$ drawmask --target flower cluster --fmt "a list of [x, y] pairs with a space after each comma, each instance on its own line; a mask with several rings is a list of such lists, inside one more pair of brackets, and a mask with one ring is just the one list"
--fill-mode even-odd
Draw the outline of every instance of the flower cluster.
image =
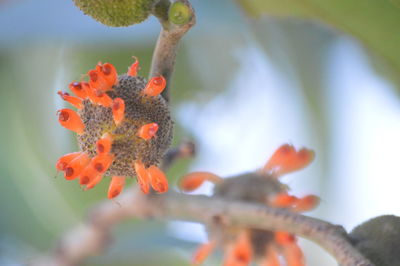
[[57, 92], [62, 98], [78, 109], [77, 112], [71, 109], [62, 109], [58, 111], [58, 120], [62, 126], [77, 133], [77, 138], [81, 151], [67, 154], [61, 157], [56, 164], [57, 170], [64, 172], [64, 177], [68, 180], [78, 179], [80, 184], [87, 190], [92, 188], [98, 184], [104, 176], [112, 176], [108, 192], [108, 198], [113, 198], [119, 195], [123, 188], [126, 177], [136, 176], [143, 192], [148, 194], [151, 188], [160, 193], [166, 192], [168, 188], [168, 183], [164, 174], [157, 166], [172, 140], [172, 123], [168, 106], [160, 94], [166, 86], [166, 80], [161, 76], [151, 78], [148, 82], [143, 78], [137, 75], [139, 64], [137, 59], [129, 68], [127, 74], [118, 76], [115, 67], [109, 63], [98, 63], [95, 68], [87, 72], [88, 81], [73, 82], [68, 85], [74, 96], [62, 91]]
[[[224, 179], [214, 174], [207, 172], [194, 172], [183, 177], [180, 183], [182, 191], [192, 191], [197, 188], [205, 181], [209, 181], [215, 184], [213, 196], [225, 199], [264, 204], [268, 206], [285, 209], [296, 212], [308, 211], [318, 205], [320, 199], [312, 194], [299, 198], [288, 194], [289, 188], [278, 180], [279, 176], [304, 168], [314, 159], [314, 152], [305, 148], [298, 150], [287, 144], [280, 147], [271, 157], [264, 167], [258, 171]], [[250, 228], [246, 228], [230, 225], [222, 221], [216, 220], [207, 224], [209, 235], [209, 242], [203, 245], [198, 249], [193, 258], [193, 264], [198, 265], [203, 262], [216, 246], [221, 246], [224, 250], [224, 266], [248, 266], [253, 260], [264, 266], [280, 266], [280, 255], [285, 261], [287, 266], [304, 266], [303, 254], [297, 243], [295, 235], [281, 231], [277, 232]]]

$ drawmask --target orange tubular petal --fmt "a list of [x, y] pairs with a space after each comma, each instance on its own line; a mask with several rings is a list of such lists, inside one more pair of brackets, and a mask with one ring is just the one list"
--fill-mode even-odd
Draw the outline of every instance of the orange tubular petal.
[[298, 151], [291, 145], [285, 144], [280, 147], [272, 156], [263, 169], [265, 171], [272, 171], [278, 176], [302, 169], [308, 165], [315, 157], [315, 153], [311, 150], [304, 148]]
[[139, 137], [145, 140], [148, 140], [154, 137], [156, 134], [158, 130], [158, 124], [154, 123], [150, 123], [144, 125], [139, 129], [138, 134]]
[[305, 212], [311, 210], [316, 207], [319, 203], [320, 202], [320, 198], [317, 196], [313, 195], [309, 195], [299, 199], [298, 198], [292, 210], [298, 212]]
[[281, 175], [284, 174], [299, 170], [304, 168], [312, 162], [315, 157], [315, 152], [311, 150], [304, 148], [300, 150], [294, 155], [289, 158], [285, 165], [282, 166], [280, 171]]
[[88, 183], [85, 189], [86, 190], [92, 189], [94, 187], [101, 181], [103, 176], [102, 174], [98, 174], [97, 176]]
[[123, 99], [119, 98], [115, 98], [113, 101], [112, 106], [113, 119], [114, 119], [116, 125], [118, 125], [122, 122], [124, 118], [125, 108], [125, 103]]
[[210, 241], [210, 242], [203, 244], [197, 249], [193, 256], [192, 260], [192, 264], [194, 265], [198, 265], [202, 264], [211, 253], [214, 249], [216, 245], [216, 242], [214, 241]]
[[136, 60], [135, 61], [129, 68], [127, 74], [129, 76], [137, 76], [137, 73], [139, 69], [139, 61], [136, 57], [132, 57]]
[[181, 178], [179, 186], [182, 190], [186, 192], [190, 192], [196, 189], [202, 185], [205, 181], [209, 181], [215, 183], [221, 182], [223, 178], [221, 178], [216, 175], [209, 172], [194, 172], [189, 174], [188, 174]]
[[112, 98], [107, 95], [106, 93], [101, 90], [96, 89], [92, 87], [87, 83], [86, 82], [82, 82], [82, 84], [86, 90], [89, 98], [93, 103], [101, 105], [105, 107], [111, 107], [111, 106], [113, 102]]
[[72, 105], [78, 109], [82, 109], [83, 107], [82, 99], [70, 95], [66, 92], [58, 91], [57, 93], [59, 94], [62, 99], [68, 102]]
[[123, 176], [113, 176], [111, 182], [109, 186], [108, 194], [108, 198], [111, 199], [116, 197], [121, 193], [123, 188], [125, 184], [125, 177]]
[[78, 177], [80, 174], [86, 167], [90, 162], [90, 158], [89, 157], [86, 153], [83, 153], [77, 157], [70, 162], [67, 166], [64, 171], [64, 175], [65, 179], [70, 180], [72, 180]]
[[278, 148], [270, 158], [266, 164], [263, 169], [266, 171], [274, 171], [279, 168], [283, 165], [287, 163], [285, 162], [292, 156], [296, 154], [296, 150], [293, 146], [288, 144], [284, 144]]
[[84, 125], [79, 115], [74, 111], [70, 109], [62, 109], [58, 111], [59, 119], [58, 119], [61, 125], [66, 128], [79, 134], [83, 134], [85, 126]]
[[234, 245], [231, 245], [227, 247], [224, 255], [224, 259], [223, 266], [247, 266], [247, 265], [237, 260], [236, 256], [235, 255], [234, 249]]
[[70, 90], [78, 97], [82, 99], [88, 98], [87, 97], [87, 93], [85, 89], [82, 85], [81, 82], [73, 82], [69, 84], [69, 86]]
[[137, 176], [137, 180], [140, 186], [143, 193], [148, 194], [149, 192], [149, 180], [150, 178], [148, 173], [145, 167], [141, 161], [135, 161], [134, 166], [135, 171]]
[[305, 266], [305, 263], [304, 256], [302, 251], [296, 242], [294, 242], [290, 244], [283, 247], [283, 255], [286, 261], [286, 265], [289, 266]]
[[276, 195], [269, 203], [272, 207], [282, 208], [289, 207], [293, 206], [297, 201], [298, 199], [294, 196], [289, 195], [286, 193], [280, 193]]
[[89, 83], [90, 87], [98, 91], [102, 91], [104, 92], [112, 89], [112, 85], [110, 86], [107, 81], [99, 66], [98, 67], [97, 65], [95, 70], [89, 70], [87, 74], [88, 74], [89, 78]]
[[99, 175], [100, 175], [98, 171], [94, 168], [92, 164], [90, 164], [80, 173], [79, 184], [82, 185], [87, 185]]
[[270, 245], [269, 245], [265, 256], [261, 263], [261, 266], [280, 266], [279, 256], [277, 251], [274, 246]]
[[278, 231], [276, 232], [275, 233], [275, 240], [278, 244], [283, 245], [287, 245], [295, 242], [296, 240], [295, 236], [287, 232], [282, 231]]
[[102, 138], [97, 141], [96, 144], [96, 149], [98, 154], [106, 154], [110, 153], [113, 141], [111, 134], [107, 133], [105, 133], [102, 137]]
[[250, 263], [253, 255], [252, 246], [248, 232], [244, 229], [239, 235], [233, 252], [235, 257], [237, 261], [242, 263], [245, 265], [251, 264]]
[[105, 63], [103, 64], [99, 63], [96, 67], [96, 69], [102, 76], [104, 78], [107, 85], [107, 89], [103, 89], [104, 91], [112, 89], [112, 85], [113, 87], [118, 81], [118, 74], [115, 67], [111, 64], [109, 63]]
[[153, 189], [158, 192], [160, 193], [164, 193], [168, 191], [168, 181], [165, 175], [162, 170], [155, 166], [151, 166], [147, 169], [148, 175], [150, 178], [150, 183]]
[[160, 77], [154, 77], [150, 79], [143, 91], [144, 94], [150, 96], [155, 96], [159, 95], [163, 91], [166, 86], [166, 81], [164, 77], [162, 76], [158, 76]]
[[61, 157], [60, 157], [56, 163], [56, 169], [59, 171], [64, 171], [67, 166], [72, 160], [76, 158], [82, 154], [82, 152], [75, 152], [73, 153], [69, 153]]
[[102, 154], [99, 154], [92, 159], [91, 164], [95, 170], [99, 173], [105, 173], [108, 169], [112, 163], [114, 159], [114, 155], [107, 153], [109, 154], [100, 153]]

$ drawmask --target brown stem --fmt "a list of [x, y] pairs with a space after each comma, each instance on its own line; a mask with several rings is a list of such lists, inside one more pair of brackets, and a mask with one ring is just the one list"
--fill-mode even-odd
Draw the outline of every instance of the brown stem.
[[268, 230], [281, 231], [285, 231], [308, 239], [318, 244], [322, 247], [334, 257], [341, 266], [373, 266], [373, 264], [354, 248], [347, 238], [347, 234], [343, 228], [318, 219], [283, 210], [252, 203], [236, 202], [202, 196], [195, 196], [173, 193], [163, 196], [155, 195], [151, 202], [150, 209], [154, 211], [153, 214], [162, 217], [198, 222], [207, 224], [216, 219], [226, 221], [231, 225], [238, 225], [246, 227]]
[[176, 54], [179, 42], [184, 35], [190, 28], [194, 26], [195, 22], [195, 14], [193, 9], [189, 2], [185, 0], [181, 0], [181, 2], [187, 5], [190, 9], [192, 15], [190, 20], [186, 23], [182, 25], [174, 24], [165, 20], [165, 16], [159, 13], [158, 17], [162, 25], [162, 29], [159, 35], [159, 37], [154, 51], [149, 78], [160, 75], [163, 75], [167, 82], [166, 87], [162, 93], [162, 95], [167, 102], [169, 102], [169, 91], [176, 58]]
[[236, 202], [203, 196], [195, 196], [172, 192], [161, 195], [144, 195], [138, 190], [129, 189], [117, 199], [121, 206], [117, 206], [113, 201], [105, 201], [94, 208], [90, 213], [86, 222], [67, 233], [61, 240], [57, 250], [52, 256], [39, 259], [32, 265], [75, 265], [85, 258], [99, 253], [107, 247], [111, 228], [122, 221], [133, 218], [144, 218], [155, 217], [165, 219], [174, 219], [207, 223], [218, 218], [222, 219], [232, 225], [269, 230], [285, 231], [308, 239], [317, 243], [332, 255], [341, 266], [372, 266], [374, 265], [361, 255], [348, 241], [346, 232], [339, 226], [333, 225], [324, 221], [283, 210], [252, 203]]

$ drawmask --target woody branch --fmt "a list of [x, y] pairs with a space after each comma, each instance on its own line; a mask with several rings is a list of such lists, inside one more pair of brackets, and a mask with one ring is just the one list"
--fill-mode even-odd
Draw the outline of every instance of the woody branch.
[[182, 3], [187, 9], [176, 11], [175, 16], [178, 16], [187, 17], [187, 21], [182, 24], [175, 24], [173, 18], [169, 18], [168, 16], [174, 16], [173, 12], [168, 12], [171, 3], [167, 0], [162, 0], [155, 8], [154, 13], [158, 18], [162, 26], [154, 52], [150, 72], [150, 77], [161, 75], [168, 81], [166, 87], [162, 93], [162, 95], [167, 102], [169, 101], [169, 90], [175, 63], [178, 46], [181, 39], [189, 29], [195, 25], [195, 13], [188, 0], [181, 0], [175, 2], [177, 3]]
[[241, 202], [234, 202], [219, 198], [213, 198], [202, 196], [185, 195], [180, 193], [172, 192], [161, 195], [145, 195], [136, 189], [130, 189], [118, 198], [121, 207], [116, 207], [114, 202], [108, 201], [102, 202], [91, 210], [86, 221], [64, 235], [52, 256], [40, 260], [41, 265], [73, 265], [90, 256], [100, 253], [107, 247], [111, 229], [122, 221], [134, 218], [141, 218], [173, 219], [205, 223], [209, 223], [218, 218], [230, 225], [268, 230], [285, 231], [308, 239], [318, 244], [333, 256], [341, 266], [372, 266], [374, 265], [361, 255], [347, 240], [347, 234], [341, 226], [336, 226], [324, 221], [295, 213], [258, 204]]

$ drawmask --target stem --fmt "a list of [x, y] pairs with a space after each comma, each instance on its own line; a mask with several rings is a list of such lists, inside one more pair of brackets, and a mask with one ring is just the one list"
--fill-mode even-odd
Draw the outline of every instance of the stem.
[[137, 189], [129, 189], [118, 198], [119, 206], [111, 201], [103, 201], [89, 213], [87, 221], [68, 232], [60, 241], [59, 247], [52, 256], [38, 259], [32, 265], [75, 265], [85, 258], [102, 252], [107, 246], [112, 227], [121, 222], [132, 218], [149, 218], [174, 219], [198, 222], [207, 224], [219, 217], [230, 225], [268, 230], [285, 231], [306, 238], [318, 244], [333, 256], [341, 266], [373, 266], [373, 264], [365, 258], [351, 245], [343, 228], [324, 221], [283, 210], [273, 208], [258, 204], [226, 200], [213, 197], [186, 195], [174, 192], [161, 195], [144, 195]]
[[[166, 87], [162, 93], [162, 95], [167, 102], [169, 102], [169, 91], [176, 58], [177, 51], [180, 40], [189, 29], [194, 26], [195, 22], [195, 14], [193, 9], [189, 2], [185, 0], [181, 0], [181, 2], [188, 6], [191, 12], [191, 18], [186, 24], [180, 25], [174, 24], [166, 20], [164, 15], [160, 12], [161, 7], [160, 5], [157, 14], [157, 18], [158, 17], [162, 26], [162, 29], [159, 35], [158, 39], [153, 55], [149, 78], [156, 76], [161, 75], [166, 79], [167, 83]], [[165, 8], [165, 1], [160, 2], [164, 8], [164, 12], [167, 12], [167, 8]]]
[[164, 217], [203, 223], [211, 223], [217, 216], [218, 220], [228, 221], [229, 225], [276, 231], [285, 231], [308, 239], [318, 244], [334, 257], [341, 266], [374, 266], [358, 250], [354, 248], [347, 238], [347, 234], [343, 228], [318, 219], [309, 217], [284, 210], [272, 208], [259, 204], [229, 201], [212, 197], [186, 195], [175, 193], [170, 193], [164, 196], [155, 195], [151, 202], [150, 209], [154, 211], [153, 216]]

